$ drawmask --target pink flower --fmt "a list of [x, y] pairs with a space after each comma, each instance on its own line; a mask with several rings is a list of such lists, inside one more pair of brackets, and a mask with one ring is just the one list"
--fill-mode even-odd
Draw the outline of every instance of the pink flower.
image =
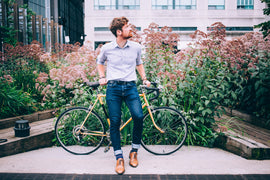
[[8, 83], [12, 83], [13, 82], [13, 78], [9, 75], [5, 75], [3, 76]]
[[41, 72], [36, 80], [38, 82], [46, 83], [48, 79], [49, 78], [47, 73], [45, 73]]

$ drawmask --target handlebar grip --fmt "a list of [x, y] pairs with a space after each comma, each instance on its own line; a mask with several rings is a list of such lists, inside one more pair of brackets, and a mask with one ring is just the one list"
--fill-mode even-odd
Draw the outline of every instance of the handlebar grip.
[[149, 94], [155, 92], [156, 92], [156, 95], [148, 100], [151, 101], [158, 98], [160, 92], [158, 91], [161, 89], [154, 87], [156, 88], [145, 87], [145, 89], [150, 90], [152, 90], [146, 94]]

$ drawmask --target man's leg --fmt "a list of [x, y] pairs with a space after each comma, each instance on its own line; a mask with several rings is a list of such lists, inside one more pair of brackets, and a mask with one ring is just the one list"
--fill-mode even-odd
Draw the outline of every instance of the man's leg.
[[110, 137], [114, 151], [114, 155], [115, 155], [117, 161], [116, 165], [115, 170], [118, 174], [123, 174], [125, 170], [124, 165], [123, 153], [121, 147], [120, 130], [119, 130], [121, 122], [121, 110], [122, 100], [120, 88], [115, 84], [108, 84], [107, 89], [106, 95], [106, 99], [109, 111], [110, 123]]
[[130, 111], [133, 121], [134, 125], [133, 128], [133, 132], [132, 149], [130, 153], [130, 165], [134, 167], [137, 167], [138, 165], [137, 156], [137, 152], [140, 147], [142, 134], [143, 126], [143, 113], [140, 99], [135, 83], [134, 86], [129, 89], [126, 94], [125, 101]]
[[120, 134], [119, 127], [120, 129], [121, 119], [121, 112], [122, 98], [118, 88], [117, 85], [111, 86], [110, 87], [110, 83], [107, 88], [106, 97], [106, 101], [108, 106], [110, 121], [110, 136], [114, 150], [115, 156], [122, 155], [121, 145]]

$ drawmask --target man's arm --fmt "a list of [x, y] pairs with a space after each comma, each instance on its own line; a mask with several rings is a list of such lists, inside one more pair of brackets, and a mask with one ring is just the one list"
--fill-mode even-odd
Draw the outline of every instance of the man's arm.
[[147, 79], [144, 68], [143, 64], [139, 64], [141, 65], [137, 65], [137, 69], [143, 81], [143, 84], [147, 85], [148, 88], [151, 84]]
[[105, 66], [101, 64], [98, 64], [97, 67], [98, 72], [99, 76], [99, 81], [100, 85], [106, 85], [107, 84], [107, 80], [105, 74]]

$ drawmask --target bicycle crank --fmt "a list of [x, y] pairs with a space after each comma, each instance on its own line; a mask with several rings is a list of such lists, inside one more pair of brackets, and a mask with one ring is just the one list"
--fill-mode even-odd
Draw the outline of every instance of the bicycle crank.
[[85, 137], [86, 135], [81, 134], [87, 130], [84, 126], [81, 128], [81, 125], [78, 125], [74, 127], [73, 130], [73, 135], [77, 140], [78, 138], [78, 142], [79, 141]]

